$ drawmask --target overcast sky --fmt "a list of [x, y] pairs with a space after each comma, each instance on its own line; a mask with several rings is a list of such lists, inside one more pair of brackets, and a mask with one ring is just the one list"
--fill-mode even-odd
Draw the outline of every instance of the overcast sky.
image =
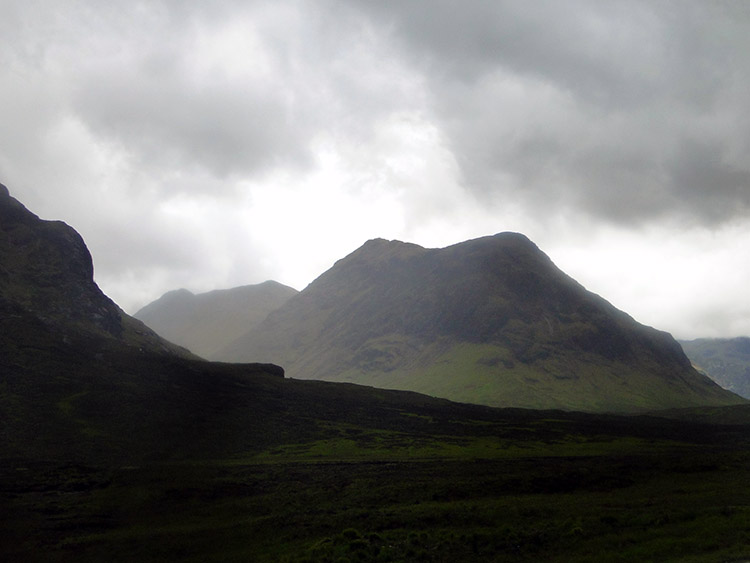
[[524, 232], [567, 273], [640, 321], [682, 337], [750, 335], [750, 2], [694, 1], [461, 1], [270, 1], [0, 0], [0, 182], [42, 219], [63, 219], [82, 234], [94, 257], [96, 282], [130, 314], [168, 290], [184, 287], [196, 292], [274, 280], [302, 289], [340, 258], [378, 236], [438, 247], [507, 230]]

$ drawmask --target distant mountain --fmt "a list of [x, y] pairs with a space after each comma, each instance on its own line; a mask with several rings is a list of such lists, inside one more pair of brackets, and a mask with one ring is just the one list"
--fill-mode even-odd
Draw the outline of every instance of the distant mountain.
[[278, 308], [298, 292], [294, 289], [274, 281], [268, 281], [260, 284], [244, 286], [231, 289], [213, 291], [196, 295], [185, 289], [172, 291], [139, 310], [133, 315], [168, 340], [185, 347], [202, 357], [217, 360], [224, 360], [218, 352], [243, 333], [256, 326], [272, 311]]
[[593, 411], [633, 411], [692, 405], [733, 403], [740, 400], [694, 370], [677, 342], [669, 334], [641, 325], [561, 272], [534, 244], [521, 234], [502, 233], [435, 250], [396, 241], [372, 240], [336, 264], [278, 310], [223, 351], [221, 356], [238, 361], [251, 358], [283, 364], [290, 377], [352, 382], [386, 388], [408, 389], [454, 400], [497, 406], [575, 409]]
[[738, 337], [729, 339], [721, 339], [703, 338], [680, 342], [686, 354], [693, 364], [721, 386], [746, 398], [750, 398], [750, 337]]
[[[326, 443], [358, 436], [396, 436], [410, 449], [417, 440], [441, 440], [444, 435], [491, 437], [523, 420], [550, 418], [546, 413], [504, 412], [477, 406], [457, 404], [412, 393], [322, 382], [284, 379], [281, 367], [268, 363], [232, 364], [205, 361], [162, 339], [142, 323], [126, 314], [94, 284], [91, 257], [80, 235], [62, 222], [41, 220], [22, 205], [0, 183], [0, 482], [0, 499], [5, 510], [9, 498], [25, 519], [30, 514], [24, 501], [15, 502], [16, 493], [34, 496], [39, 489], [25, 485], [22, 478], [31, 467], [72, 469], [85, 466], [134, 468], [134, 464], [185, 461], [190, 468], [195, 460], [240, 460], [287, 445]], [[0, 512], [0, 536], [8, 526], [25, 539], [36, 533], [33, 525], [6, 518], [4, 510]], [[52, 472], [46, 479], [68, 492], [66, 481]], [[589, 418], [571, 415], [570, 421], [579, 420], [585, 433], [591, 425]], [[57, 522], [57, 512], [44, 513], [42, 523]], [[616, 432], [623, 422], [614, 418], [607, 420]], [[12, 541], [0, 546], [0, 553], [14, 549]], [[65, 521], [61, 525], [68, 529], [84, 530]], [[51, 560], [44, 553], [35, 560]]]

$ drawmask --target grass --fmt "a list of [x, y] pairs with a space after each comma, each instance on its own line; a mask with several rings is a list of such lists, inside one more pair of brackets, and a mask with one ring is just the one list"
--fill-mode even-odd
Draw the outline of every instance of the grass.
[[342, 436], [305, 443], [281, 445], [243, 459], [257, 463], [294, 463], [333, 460], [344, 461], [422, 461], [460, 458], [475, 460], [509, 459], [531, 457], [574, 457], [641, 454], [665, 451], [668, 447], [687, 448], [684, 444], [662, 440], [652, 440], [638, 437], [576, 436], [563, 436], [557, 441], [552, 442], [528, 438], [512, 440], [489, 436], [469, 437], [447, 436], [416, 436], [391, 432], [358, 432], [350, 437]]
[[[659, 366], [629, 366], [584, 352], [557, 351], [549, 358], [540, 351], [538, 360], [518, 361], [508, 345], [502, 344], [437, 341], [426, 345], [415, 339], [389, 337], [368, 340], [360, 354], [369, 358], [367, 363], [357, 363], [335, 375], [331, 380], [363, 383], [384, 388], [409, 390], [458, 401], [500, 407], [514, 406], [533, 409], [556, 408], [594, 412], [641, 412], [668, 408], [675, 405], [730, 404], [726, 396], [712, 396], [704, 389], [697, 391], [687, 386], [683, 387], [668, 378], [655, 377]], [[413, 356], [407, 365], [398, 365], [403, 357]]]
[[14, 523], [34, 524], [35, 536], [27, 538], [26, 549], [9, 554], [38, 560], [187, 561], [340, 561], [342, 557], [354, 561], [650, 561], [720, 561], [748, 554], [748, 523], [750, 500], [745, 488], [747, 458], [719, 469], [687, 463], [677, 475], [662, 465], [655, 471], [646, 467], [648, 458], [609, 459], [583, 457], [558, 459], [534, 458], [472, 462], [457, 460], [368, 463], [189, 464], [151, 465], [102, 473], [79, 470], [61, 485], [51, 472], [38, 477], [40, 490], [23, 495], [27, 502], [12, 503]]
[[[392, 431], [363, 431], [350, 424], [332, 425], [326, 431], [339, 434], [331, 439], [275, 446], [246, 457], [141, 463], [135, 466], [102, 467], [7, 460], [0, 466], [0, 494], [4, 509], [0, 522], [4, 540], [0, 552], [8, 560], [41, 561], [288, 561], [731, 561], [750, 556], [750, 454], [745, 443], [725, 438], [710, 446], [685, 440], [649, 439], [637, 435], [561, 433], [558, 440], [548, 440], [552, 425], [570, 426], [570, 420], [536, 419], [506, 427], [506, 434], [519, 436], [515, 442], [491, 436], [416, 435]], [[653, 418], [655, 435], [663, 422]]]

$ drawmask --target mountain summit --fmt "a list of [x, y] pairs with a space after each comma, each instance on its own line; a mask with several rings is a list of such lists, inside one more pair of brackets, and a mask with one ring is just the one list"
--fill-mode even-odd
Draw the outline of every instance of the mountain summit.
[[345, 381], [381, 387], [412, 390], [460, 401], [499, 406], [576, 409], [595, 411], [630, 411], [702, 404], [721, 404], [739, 401], [693, 369], [676, 341], [669, 334], [642, 325], [559, 270], [543, 252], [525, 236], [517, 233], [502, 233], [439, 249], [426, 249], [414, 244], [373, 239], [342, 260], [222, 352], [224, 358], [235, 360], [251, 358], [282, 363], [291, 377]]

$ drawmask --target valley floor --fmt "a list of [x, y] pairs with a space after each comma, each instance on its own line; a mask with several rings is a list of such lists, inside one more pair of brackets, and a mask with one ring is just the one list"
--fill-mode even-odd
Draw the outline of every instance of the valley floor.
[[[110, 468], [5, 459], [0, 468], [0, 559], [7, 561], [291, 561], [578, 561], [582, 562], [633, 561], [728, 562], [750, 557], [750, 450], [745, 439], [747, 427], [718, 428], [713, 438], [698, 443], [600, 435], [553, 443], [528, 441], [527, 447], [491, 447], [487, 441], [446, 437], [416, 446], [410, 438], [393, 433], [389, 447], [373, 447], [372, 437], [342, 433], [346, 438], [281, 447], [244, 458], [145, 464]], [[519, 422], [519, 432], [527, 431], [534, 422]]]

